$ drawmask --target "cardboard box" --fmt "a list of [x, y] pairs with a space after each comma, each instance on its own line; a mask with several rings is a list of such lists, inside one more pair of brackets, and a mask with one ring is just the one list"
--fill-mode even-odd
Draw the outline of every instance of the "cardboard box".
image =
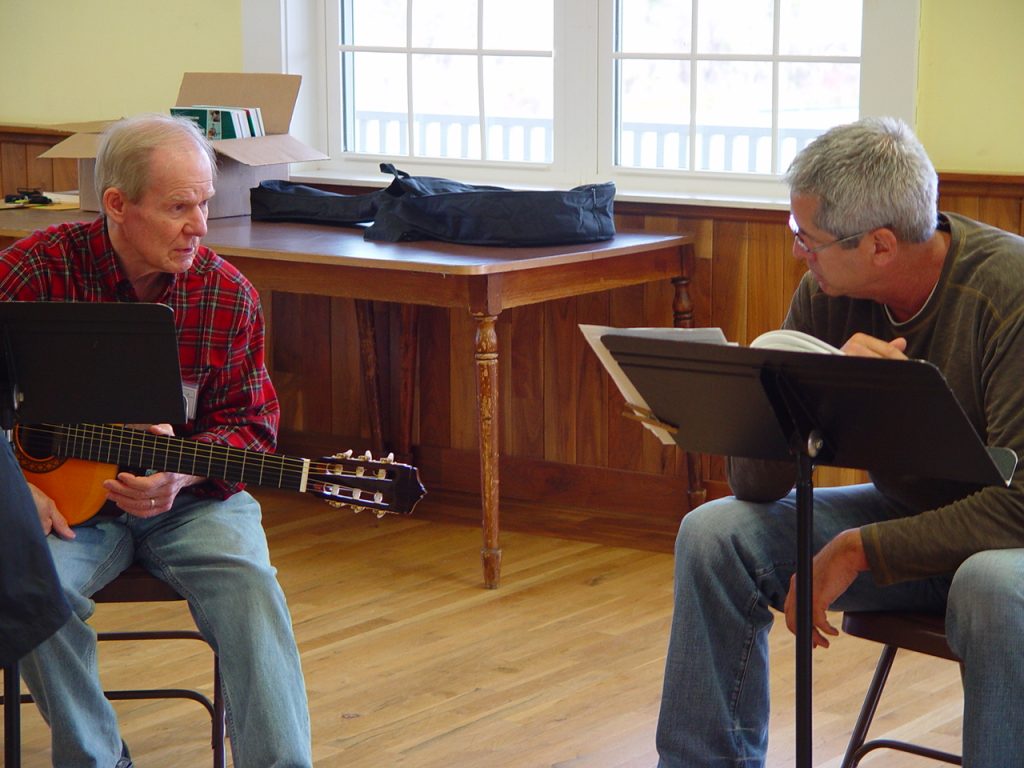
[[39, 157], [50, 158], [68, 158], [77, 159], [79, 187], [79, 207], [86, 211], [99, 211], [99, 203], [94, 187], [95, 157], [98, 149], [99, 135], [112, 121], [97, 121], [93, 122], [64, 124], [54, 127], [74, 132], [71, 136], [42, 153]]
[[[326, 155], [300, 142], [288, 133], [301, 81], [298, 75], [252, 73], [186, 73], [183, 78], [175, 106], [189, 106], [195, 104], [217, 104], [228, 106], [260, 107], [268, 135], [261, 137], [211, 141], [218, 158], [218, 175], [215, 195], [209, 204], [209, 218], [250, 215], [249, 190], [267, 179], [288, 179], [289, 163], [325, 159]], [[93, 187], [96, 152], [100, 133], [111, 121], [61, 126], [76, 133], [39, 156], [53, 158], [74, 158], [78, 160], [80, 205], [83, 210], [98, 211], [100, 206]]]

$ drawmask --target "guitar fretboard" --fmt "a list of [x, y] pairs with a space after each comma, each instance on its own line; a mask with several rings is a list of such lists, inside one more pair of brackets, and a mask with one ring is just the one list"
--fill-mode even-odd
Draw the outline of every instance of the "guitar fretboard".
[[310, 460], [161, 435], [115, 425], [36, 425], [30, 430], [50, 432], [55, 451], [58, 455], [115, 465], [194, 475], [266, 487], [305, 492]]

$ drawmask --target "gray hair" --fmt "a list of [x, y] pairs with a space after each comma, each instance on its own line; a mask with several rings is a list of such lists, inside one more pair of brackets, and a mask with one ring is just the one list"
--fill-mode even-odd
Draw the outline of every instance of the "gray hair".
[[875, 117], [832, 128], [813, 141], [794, 159], [785, 177], [792, 194], [813, 196], [820, 201], [813, 225], [838, 237], [849, 236], [880, 227], [891, 228], [898, 239], [907, 242], [924, 242], [935, 232], [937, 218], [937, 174], [923, 146], [903, 121], [889, 117]]
[[142, 197], [149, 182], [150, 158], [152, 152], [158, 147], [170, 144], [191, 142], [209, 158], [212, 173], [215, 181], [217, 168], [216, 157], [209, 141], [194, 122], [186, 118], [157, 114], [147, 114], [124, 119], [109, 126], [101, 136], [96, 157], [94, 177], [95, 190], [102, 207], [103, 193], [110, 188], [118, 188], [130, 202], [138, 202]]

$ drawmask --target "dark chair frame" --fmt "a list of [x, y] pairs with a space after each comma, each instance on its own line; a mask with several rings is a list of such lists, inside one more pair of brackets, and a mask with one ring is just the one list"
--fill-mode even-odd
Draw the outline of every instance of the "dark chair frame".
[[[177, 688], [161, 688], [106, 690], [105, 695], [109, 700], [188, 699], [203, 705], [211, 718], [211, 742], [214, 768], [224, 768], [226, 761], [225, 738], [225, 714], [218, 655], [214, 653], [214, 683], [213, 700], [197, 690]], [[185, 599], [171, 587], [145, 570], [142, 566], [134, 564], [92, 596], [97, 603], [167, 602]], [[183, 639], [206, 641], [197, 630], [136, 630], [119, 632], [102, 632], [97, 635], [99, 641], [177, 640]], [[33, 699], [30, 694], [22, 694], [19, 699], [23, 703], [32, 703]]]
[[960, 661], [950, 648], [946, 640], [944, 616], [939, 614], [911, 613], [879, 611], [845, 612], [841, 626], [847, 634], [880, 643], [883, 647], [840, 768], [855, 768], [866, 754], [876, 749], [889, 749], [908, 753], [955, 765], [962, 765], [962, 756], [908, 742], [890, 739], [867, 739], [868, 732], [878, 706], [880, 698], [898, 649], [905, 649], [956, 662]]

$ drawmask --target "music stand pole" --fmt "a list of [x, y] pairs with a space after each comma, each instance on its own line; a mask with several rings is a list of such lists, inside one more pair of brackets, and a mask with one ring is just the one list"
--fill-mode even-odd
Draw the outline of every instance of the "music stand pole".
[[20, 682], [18, 662], [14, 661], [4, 666], [4, 683], [3, 687], [4, 703], [4, 734], [5, 738], [4, 761], [5, 768], [20, 768]]
[[812, 481], [813, 461], [809, 453], [802, 453], [797, 456], [798, 475], [796, 489], [797, 511], [797, 558], [796, 581], [797, 596], [796, 607], [797, 615], [796, 652], [796, 765], [800, 768], [810, 768], [812, 764], [812, 637], [811, 604], [813, 577], [813, 485]]
[[818, 422], [801, 393], [782, 369], [765, 365], [759, 377], [765, 393], [788, 440], [788, 444], [796, 462], [797, 542], [797, 563], [795, 576], [797, 625], [795, 643], [796, 708], [796, 768], [812, 768], [812, 685], [813, 622], [812, 609], [813, 586], [813, 472], [815, 459], [826, 449], [826, 440]]
[[[20, 768], [20, 679], [19, 664], [16, 659], [3, 666], [4, 734], [4, 768]], [[3, 433], [3, 440], [7, 438], [14, 426], [17, 402], [16, 395], [16, 373], [14, 369], [14, 357], [11, 347], [10, 336], [5, 329], [0, 342], [0, 429]]]

